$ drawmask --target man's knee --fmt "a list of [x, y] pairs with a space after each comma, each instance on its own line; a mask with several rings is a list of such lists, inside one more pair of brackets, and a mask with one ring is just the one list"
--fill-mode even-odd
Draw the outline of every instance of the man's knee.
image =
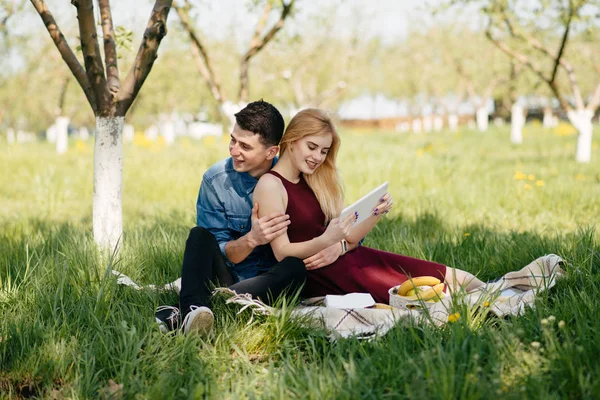
[[307, 274], [306, 268], [304, 263], [301, 259], [294, 257], [287, 257], [281, 262], [285, 267], [286, 276], [290, 279], [291, 283], [296, 284], [302, 284], [305, 282]]
[[209, 230], [201, 226], [197, 226], [191, 229], [188, 237], [188, 241], [195, 243], [206, 243], [214, 241], [217, 242], [214, 236]]

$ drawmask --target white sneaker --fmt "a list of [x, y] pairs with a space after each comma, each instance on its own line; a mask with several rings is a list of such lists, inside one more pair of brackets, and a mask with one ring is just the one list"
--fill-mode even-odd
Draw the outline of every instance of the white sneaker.
[[192, 305], [189, 312], [184, 319], [182, 325], [183, 332], [186, 334], [192, 333], [202, 335], [206, 335], [212, 331], [214, 323], [214, 316], [211, 310], [207, 307], [203, 306], [199, 307]]

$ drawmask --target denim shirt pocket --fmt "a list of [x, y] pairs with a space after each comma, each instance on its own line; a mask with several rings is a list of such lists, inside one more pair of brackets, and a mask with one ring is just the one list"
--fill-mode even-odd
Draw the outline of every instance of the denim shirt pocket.
[[237, 239], [246, 234], [250, 231], [251, 227], [251, 219], [246, 217], [232, 216], [227, 216], [228, 223], [228, 227], [232, 232], [236, 239]]

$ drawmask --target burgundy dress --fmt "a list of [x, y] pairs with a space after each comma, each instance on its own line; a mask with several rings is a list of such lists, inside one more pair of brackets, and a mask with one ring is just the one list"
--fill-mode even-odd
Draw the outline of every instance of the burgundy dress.
[[[443, 281], [446, 273], [446, 266], [436, 263], [374, 249], [362, 246], [355, 249], [338, 258], [334, 263], [319, 269], [308, 271], [304, 294], [307, 297], [323, 296], [327, 294], [345, 294], [355, 292], [369, 292], [377, 302], [389, 304], [388, 290], [393, 286], [400, 284], [408, 279], [408, 276], [434, 276]], [[291, 243], [301, 242], [310, 240], [324, 233], [326, 229], [325, 218], [317, 199], [303, 177], [296, 184], [287, 180], [275, 171], [268, 172], [280, 179], [288, 193], [288, 203], [286, 212], [290, 217], [290, 222], [287, 233]]]

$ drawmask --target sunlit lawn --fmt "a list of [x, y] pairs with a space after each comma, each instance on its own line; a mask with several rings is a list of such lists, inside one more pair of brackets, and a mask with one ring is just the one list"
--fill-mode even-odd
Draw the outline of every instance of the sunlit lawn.
[[[50, 144], [0, 145], [0, 309], [0, 393], [6, 398], [34, 396], [48, 398], [195, 398], [437, 398], [592, 398], [600, 396], [600, 329], [600, 224], [600, 136], [597, 128], [591, 165], [574, 163], [576, 138], [564, 127], [550, 131], [528, 124], [522, 146], [510, 145], [508, 128], [492, 128], [487, 134], [468, 130], [415, 135], [390, 132], [343, 132], [339, 161], [348, 203], [383, 181], [389, 181], [395, 205], [391, 215], [367, 237], [365, 245], [432, 260], [474, 272], [485, 280], [522, 267], [542, 254], [557, 253], [568, 261], [568, 277], [538, 299], [537, 308], [516, 319], [489, 319], [480, 327], [462, 319], [441, 329], [404, 323], [382, 338], [368, 343], [350, 339], [330, 343], [326, 333], [306, 328], [286, 316], [256, 318], [248, 325], [249, 314], [236, 315], [237, 308], [215, 301], [216, 335], [207, 339], [161, 335], [154, 323], [153, 308], [178, 301], [174, 293], [137, 292], [118, 286], [106, 272], [112, 265], [98, 260], [91, 240], [92, 142], [71, 141], [68, 154], [58, 157]], [[172, 147], [138, 138], [124, 147], [124, 249], [113, 266], [143, 283], [165, 283], [178, 277], [185, 239], [195, 220], [195, 200], [202, 175], [208, 166], [227, 155], [227, 138], [208, 138], [199, 142], [181, 137]]]

